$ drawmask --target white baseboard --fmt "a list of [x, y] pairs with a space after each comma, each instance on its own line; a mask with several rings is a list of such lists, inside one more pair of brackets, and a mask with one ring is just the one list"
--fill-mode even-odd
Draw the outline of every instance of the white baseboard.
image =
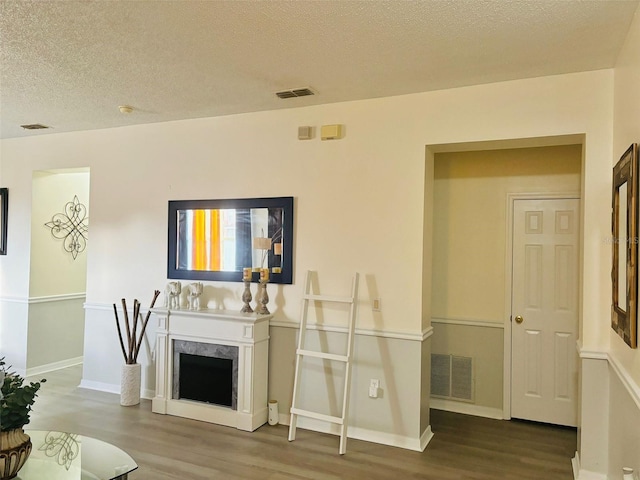
[[[361, 428], [349, 426], [346, 437], [354, 439], [412, 450], [417, 451], [423, 451], [426, 446], [433, 436], [429, 426], [421, 438], [415, 438]], [[339, 435], [339, 426], [337, 425], [305, 417], [298, 417], [297, 424], [299, 428], [318, 432]], [[279, 414], [279, 420], [282, 425], [290, 425], [290, 415], [286, 414]]]
[[424, 451], [434, 436], [434, 435], [431, 429], [431, 426], [428, 426], [424, 433], [422, 435], [420, 439], [420, 445], [421, 451]]
[[[121, 386], [118, 384], [112, 384], [100, 382], [90, 381], [82, 379], [79, 387], [82, 388], [120, 395], [121, 391]], [[141, 398], [148, 399], [152, 399], [155, 395], [155, 390], [143, 389], [141, 392]]]
[[503, 410], [500, 408], [487, 407], [468, 403], [460, 402], [432, 397], [430, 400], [430, 408], [452, 412], [489, 418], [502, 420], [504, 419]]
[[83, 355], [78, 357], [72, 358], [39, 366], [38, 367], [28, 368], [26, 371], [26, 376], [31, 376], [40, 375], [49, 372], [73, 366], [83, 363]]
[[596, 473], [584, 470], [580, 470], [578, 474], [578, 477], [576, 477], [576, 480], [608, 480], [608, 478], [606, 474], [604, 474]]
[[577, 451], [576, 451], [574, 456], [571, 461], [572, 463], [572, 468], [574, 480], [577, 480], [579, 476], [580, 466], [579, 452]]
[[120, 395], [120, 385], [115, 384], [111, 384], [100, 382], [91, 381], [82, 379], [80, 383], [79, 387], [82, 388], [99, 391], [116, 394]]

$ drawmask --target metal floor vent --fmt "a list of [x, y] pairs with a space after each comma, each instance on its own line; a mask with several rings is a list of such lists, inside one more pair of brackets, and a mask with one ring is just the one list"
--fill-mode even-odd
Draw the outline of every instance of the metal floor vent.
[[38, 123], [34, 124], [31, 124], [21, 125], [22, 128], [26, 130], [31, 130], [46, 129], [51, 128], [47, 126], [42, 124], [36, 124]]
[[314, 95], [316, 94], [309, 88], [301, 88], [299, 89], [295, 89], [276, 92], [277, 96], [282, 99]]
[[471, 357], [437, 354], [431, 354], [431, 396], [470, 402], [474, 402], [473, 360]]

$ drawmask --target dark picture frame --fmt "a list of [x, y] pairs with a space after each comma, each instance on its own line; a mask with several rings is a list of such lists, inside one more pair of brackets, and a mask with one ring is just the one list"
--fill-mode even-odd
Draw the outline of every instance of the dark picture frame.
[[7, 255], [7, 239], [8, 217], [8, 188], [0, 188], [0, 255]]
[[637, 348], [637, 313], [638, 273], [637, 269], [638, 247], [638, 144], [632, 144], [624, 153], [613, 169], [612, 216], [612, 312], [611, 325], [614, 331], [632, 348]]
[[[247, 221], [241, 221], [254, 209], [266, 209], [269, 213], [269, 227], [265, 233], [266, 237], [278, 238], [281, 249], [276, 252], [274, 245], [270, 245], [265, 254], [264, 266], [271, 266], [275, 261], [280, 266], [279, 271], [270, 271], [269, 283], [293, 284], [293, 245], [294, 201], [293, 197], [219, 199], [205, 200], [173, 200], [168, 202], [168, 235], [167, 278], [172, 279], [187, 279], [191, 280], [243, 282], [243, 268], [250, 266], [253, 244], [250, 230], [242, 232], [243, 241], [237, 240], [236, 271], [200, 270], [182, 266], [181, 257], [181, 239], [190, 234], [184, 230], [180, 220], [182, 212], [190, 210], [218, 210], [233, 209], [237, 211], [238, 231], [246, 229]], [[261, 272], [255, 271], [251, 272], [251, 281], [258, 281]]]

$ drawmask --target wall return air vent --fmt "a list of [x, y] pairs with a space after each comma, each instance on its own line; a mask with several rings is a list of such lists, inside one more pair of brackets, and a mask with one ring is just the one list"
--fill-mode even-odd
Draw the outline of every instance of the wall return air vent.
[[298, 97], [306, 96], [315, 95], [315, 94], [309, 87], [302, 88], [289, 90], [277, 92], [276, 93], [277, 96], [282, 99]]

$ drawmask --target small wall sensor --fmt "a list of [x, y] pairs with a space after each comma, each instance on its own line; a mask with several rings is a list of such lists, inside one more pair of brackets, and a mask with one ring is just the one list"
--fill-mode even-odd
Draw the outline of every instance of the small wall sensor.
[[343, 126], [339, 124], [333, 125], [323, 125], [321, 128], [321, 140], [329, 140], [338, 139], [342, 138], [343, 129], [342, 128]]
[[311, 126], [302, 126], [298, 127], [298, 138], [299, 140], [303, 140], [312, 139], [313, 130]]

